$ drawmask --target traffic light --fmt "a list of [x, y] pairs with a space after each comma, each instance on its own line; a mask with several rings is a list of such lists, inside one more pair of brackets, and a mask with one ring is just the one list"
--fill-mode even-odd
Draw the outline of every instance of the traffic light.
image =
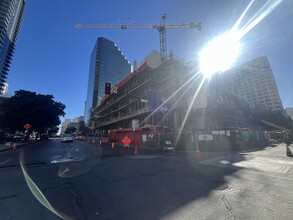
[[111, 83], [106, 82], [105, 85], [105, 94], [111, 94]]

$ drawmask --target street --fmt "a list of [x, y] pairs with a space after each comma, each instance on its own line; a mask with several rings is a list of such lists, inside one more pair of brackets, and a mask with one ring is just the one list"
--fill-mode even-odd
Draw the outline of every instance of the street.
[[[257, 219], [293, 219], [293, 169], [293, 158], [286, 157], [284, 144], [266, 148], [262, 150], [238, 153], [233, 152], [219, 153], [203, 153], [203, 159], [197, 159], [194, 152], [182, 153], [170, 153], [144, 154], [134, 155], [130, 153], [125, 153], [110, 154], [117, 149], [102, 148], [98, 146], [77, 141], [70, 143], [61, 143], [58, 139], [45, 142], [41, 142], [12, 151], [0, 152], [0, 219], [79, 219], [83, 220], [94, 219]], [[23, 161], [26, 172], [34, 183], [40, 190], [50, 205], [42, 206], [43, 199], [38, 200], [29, 188], [19, 162]], [[41, 198], [40, 193], [35, 193]]]

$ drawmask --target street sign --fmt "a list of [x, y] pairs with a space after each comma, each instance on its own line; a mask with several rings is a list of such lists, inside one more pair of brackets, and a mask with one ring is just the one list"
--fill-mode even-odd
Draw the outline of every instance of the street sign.
[[203, 135], [198, 135], [198, 140], [203, 141], [212, 141], [213, 140], [213, 136], [211, 135], [205, 134], [201, 134]]
[[28, 123], [27, 123], [23, 126], [26, 130], [27, 129], [31, 128], [31, 125]]
[[131, 142], [131, 139], [127, 136], [126, 136], [122, 139], [122, 142], [126, 148], [126, 145], [128, 147]]
[[220, 130], [220, 134], [222, 135], [226, 133], [225, 132], [224, 130]]
[[214, 130], [212, 132], [213, 135], [219, 135], [220, 133], [220, 131]]

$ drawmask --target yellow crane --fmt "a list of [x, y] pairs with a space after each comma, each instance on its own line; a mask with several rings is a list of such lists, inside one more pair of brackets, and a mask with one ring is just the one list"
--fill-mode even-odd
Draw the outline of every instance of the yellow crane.
[[166, 19], [166, 14], [162, 14], [164, 15], [161, 18], [161, 23], [159, 24], [76, 24], [75, 27], [79, 29], [80, 28], [93, 28], [107, 29], [118, 28], [123, 30], [130, 29], [155, 29], [159, 32], [160, 38], [160, 51], [161, 61], [162, 61], [166, 60], [168, 56], [167, 53], [166, 29], [196, 29], [201, 30], [201, 23], [177, 24], [167, 24], [165, 23]]

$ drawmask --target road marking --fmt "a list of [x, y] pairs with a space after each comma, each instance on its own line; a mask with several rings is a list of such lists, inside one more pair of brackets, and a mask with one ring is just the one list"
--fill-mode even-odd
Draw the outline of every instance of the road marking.
[[290, 165], [286, 165], [280, 172], [281, 173], [285, 173], [286, 174], [291, 168], [291, 166]]
[[12, 160], [13, 159], [8, 159], [0, 163], [0, 165], [2, 165]]

